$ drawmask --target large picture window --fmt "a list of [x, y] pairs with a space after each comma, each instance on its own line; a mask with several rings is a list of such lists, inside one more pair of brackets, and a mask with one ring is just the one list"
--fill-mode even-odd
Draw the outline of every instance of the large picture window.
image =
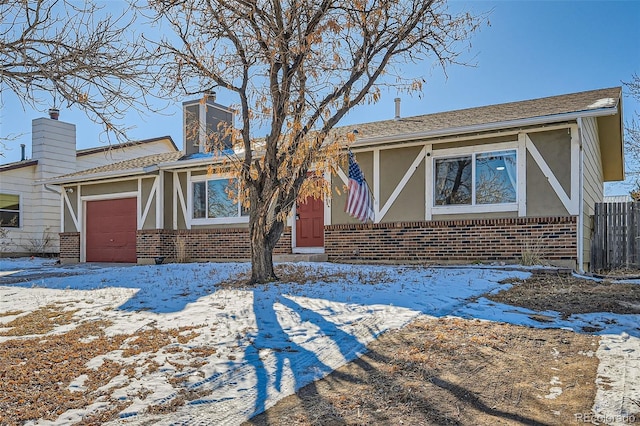
[[211, 219], [215, 222], [234, 222], [243, 221], [238, 219], [248, 216], [248, 211], [242, 207], [240, 203], [229, 197], [229, 191], [236, 192], [239, 184], [237, 179], [232, 179], [223, 178], [192, 182], [192, 219]]
[[517, 166], [515, 150], [498, 151], [435, 159], [434, 200], [434, 206], [467, 205], [467, 206], [517, 203]]
[[20, 227], [20, 196], [16, 194], [12, 194], [0, 193], [0, 227], [10, 228], [12, 227], [16, 228]]

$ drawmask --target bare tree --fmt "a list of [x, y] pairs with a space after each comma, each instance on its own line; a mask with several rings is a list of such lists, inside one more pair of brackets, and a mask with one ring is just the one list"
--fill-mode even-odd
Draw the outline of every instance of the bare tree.
[[34, 108], [43, 106], [56, 108], [75, 105], [84, 110], [93, 121], [103, 124], [107, 134], [114, 134], [118, 137], [124, 136], [125, 130], [119, 122], [130, 108], [144, 111], [150, 109], [146, 98], [155, 81], [153, 77], [154, 57], [141, 45], [136, 43], [139, 39], [134, 32], [136, 17], [134, 9], [116, 10], [115, 14], [88, 1], [78, 2], [70, 0], [12, 0], [0, 2], [0, 87], [12, 92], [26, 105]]
[[[339, 154], [337, 142], [346, 136], [332, 134], [332, 128], [356, 105], [378, 101], [383, 86], [394, 86], [402, 92], [419, 92], [424, 82], [422, 75], [405, 75], [403, 64], [430, 61], [443, 66], [460, 62], [461, 45], [479, 25], [479, 20], [467, 13], [451, 14], [445, 0], [193, 0], [155, 0], [150, 2], [157, 21], [172, 28], [176, 36], [168, 36], [156, 46], [169, 57], [165, 62], [163, 85], [169, 93], [178, 89], [187, 94], [201, 93], [223, 88], [235, 93], [241, 122], [235, 138], [241, 151], [236, 160], [225, 164], [229, 171], [239, 176], [242, 188], [240, 198], [251, 207], [249, 227], [251, 242], [252, 282], [260, 283], [277, 280], [272, 264], [272, 251], [284, 229], [286, 218], [302, 190], [311, 193], [323, 190], [311, 184], [320, 180], [312, 179], [303, 185], [310, 169], [321, 170]], [[263, 128], [266, 135], [256, 142], [257, 131]]]
[[[631, 121], [625, 124], [625, 148], [627, 153], [627, 157], [633, 162], [631, 173], [636, 174], [636, 180], [635, 185], [630, 194], [635, 201], [640, 201], [640, 184], [638, 167], [640, 162], [640, 112], [635, 111], [635, 114]], [[640, 102], [640, 76], [637, 74], [633, 74], [631, 81], [624, 83], [627, 88], [629, 93], [635, 100]]]

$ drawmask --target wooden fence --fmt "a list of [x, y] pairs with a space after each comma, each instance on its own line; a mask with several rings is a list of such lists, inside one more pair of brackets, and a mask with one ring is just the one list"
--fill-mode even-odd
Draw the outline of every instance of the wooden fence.
[[592, 271], [607, 270], [619, 268], [627, 268], [640, 269], [640, 202], [620, 202], [618, 203], [599, 203], [595, 204], [594, 223], [594, 232], [591, 247], [591, 267]]

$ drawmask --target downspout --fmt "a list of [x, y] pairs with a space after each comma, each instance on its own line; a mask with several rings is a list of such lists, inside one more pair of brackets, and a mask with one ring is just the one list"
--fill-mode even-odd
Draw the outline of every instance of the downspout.
[[582, 139], [582, 134], [583, 122], [582, 117], [578, 117], [577, 121], [578, 127], [579, 158], [579, 197], [578, 201], [579, 205], [579, 213], [577, 227], [578, 225], [577, 234], [577, 261], [578, 259], [577, 271], [582, 274], [584, 273], [583, 264], [584, 266], [584, 188], [584, 155]]
[[47, 190], [51, 192], [55, 193], [59, 195], [61, 195], [61, 190], [59, 187], [55, 188], [49, 186], [49, 184], [43, 184], [43, 187]]

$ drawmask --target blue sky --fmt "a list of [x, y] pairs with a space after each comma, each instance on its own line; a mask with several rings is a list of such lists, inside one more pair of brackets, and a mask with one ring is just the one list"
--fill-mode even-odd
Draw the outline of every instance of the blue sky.
[[[422, 97], [402, 95], [402, 116], [408, 116], [541, 97], [621, 85], [623, 81], [629, 81], [634, 72], [640, 74], [640, 1], [467, 1], [452, 1], [452, 9], [469, 9], [473, 12], [489, 12], [490, 26], [483, 27], [472, 39], [472, 51], [464, 56], [467, 61], [475, 63], [473, 67], [449, 67], [445, 78], [441, 69], [428, 63], [412, 66], [407, 72], [421, 74], [427, 79]], [[4, 106], [0, 114], [0, 135], [22, 134], [21, 137], [6, 144], [2, 163], [20, 160], [20, 143], [25, 143], [30, 156], [31, 120], [46, 115], [46, 106], [39, 111], [25, 110], [11, 94], [3, 93]], [[134, 112], [127, 117], [125, 125], [137, 127], [129, 133], [132, 139], [143, 139], [166, 135], [171, 135], [178, 146], [182, 147], [181, 108], [179, 103], [167, 110], [163, 116], [142, 117]], [[379, 103], [360, 107], [352, 111], [340, 125], [392, 118], [394, 114], [394, 98], [399, 95], [394, 92], [384, 92]], [[100, 139], [101, 129], [79, 111], [62, 109], [61, 120], [77, 124], [77, 148], [97, 146], [106, 143]], [[640, 111], [640, 104], [626, 95], [623, 100], [625, 119], [629, 121], [634, 111]], [[608, 194], [628, 192], [626, 185], [607, 185]], [[224, 104], [234, 102], [229, 95], [219, 91], [217, 101]]]

